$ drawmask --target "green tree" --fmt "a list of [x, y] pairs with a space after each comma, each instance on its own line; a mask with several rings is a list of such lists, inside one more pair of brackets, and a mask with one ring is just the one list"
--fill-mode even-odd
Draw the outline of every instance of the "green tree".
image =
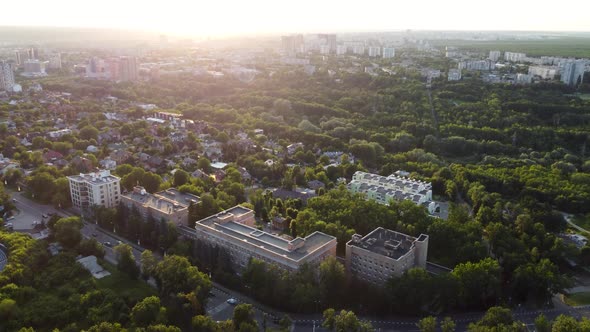
[[141, 269], [142, 277], [147, 280], [150, 276], [153, 276], [155, 269], [157, 265], [157, 261], [155, 257], [152, 252], [152, 251], [146, 249], [142, 252], [140, 260], [141, 264]]
[[335, 257], [331, 256], [322, 262], [319, 269], [320, 280], [319, 284], [320, 294], [323, 303], [332, 306], [339, 304], [341, 298], [342, 290], [346, 288], [345, 282], [346, 282], [344, 267]]
[[199, 315], [192, 317], [191, 324], [192, 328], [196, 331], [203, 332], [221, 332], [220, 328], [216, 322], [209, 316]]
[[80, 242], [82, 238], [80, 231], [83, 226], [83, 224], [79, 217], [60, 218], [55, 224], [54, 229], [54, 233], [56, 238], [64, 247], [69, 248], [73, 248], [77, 246]]
[[234, 309], [232, 320], [233, 324], [235, 330], [241, 330], [243, 324], [245, 323], [253, 326], [257, 328], [257, 323], [254, 318], [255, 313], [253, 308], [251, 304], [238, 304]]
[[151, 296], [145, 298], [134, 306], [131, 312], [131, 320], [135, 326], [140, 327], [145, 327], [152, 324], [157, 323], [166, 323], [166, 309], [160, 305], [160, 299], [155, 296]]
[[211, 161], [205, 157], [200, 157], [197, 162], [197, 168], [201, 170], [206, 173], [210, 173], [211, 171]]
[[454, 321], [449, 317], [445, 317], [441, 323], [440, 322], [440, 327], [442, 332], [455, 332], [456, 325]]
[[436, 318], [431, 316], [429, 316], [420, 320], [417, 325], [421, 332], [435, 332], [436, 330]]
[[119, 270], [126, 273], [133, 279], [137, 279], [140, 271], [136, 264], [134, 254], [133, 256], [133, 251], [132, 247], [124, 243], [122, 243], [114, 247], [114, 251], [116, 252], [117, 256], [117, 266]]
[[553, 322], [551, 331], [554, 332], [581, 332], [580, 330], [578, 321], [572, 317], [571, 316], [567, 316], [562, 314], [557, 317]]
[[179, 187], [190, 182], [190, 174], [187, 172], [183, 170], [179, 169], [178, 168], [174, 174], [173, 183], [174, 188], [175, 187]]
[[98, 135], [99, 131], [94, 126], [88, 125], [86, 126], [85, 126], [81, 129], [80, 130], [78, 135], [80, 139], [87, 140], [93, 139], [96, 140], [98, 139]]
[[537, 317], [536, 317], [534, 322], [535, 328], [537, 332], [551, 332], [551, 322], [547, 319], [545, 315], [542, 314]]

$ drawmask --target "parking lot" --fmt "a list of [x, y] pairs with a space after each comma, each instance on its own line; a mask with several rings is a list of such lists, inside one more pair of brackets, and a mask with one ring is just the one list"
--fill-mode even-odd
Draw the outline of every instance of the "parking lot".
[[12, 195], [13, 199], [13, 203], [17, 210], [14, 216], [6, 218], [6, 222], [12, 224], [15, 231], [29, 231], [34, 229], [35, 227], [34, 223], [46, 222], [49, 219], [42, 216], [57, 213], [55, 209], [49, 206], [41, 205], [31, 201], [22, 195], [22, 193], [15, 193]]

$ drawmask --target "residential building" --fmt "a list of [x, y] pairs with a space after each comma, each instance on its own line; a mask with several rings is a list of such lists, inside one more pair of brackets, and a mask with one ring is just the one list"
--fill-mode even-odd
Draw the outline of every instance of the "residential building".
[[51, 69], [58, 70], [62, 68], [62, 64], [61, 53], [54, 53], [56, 54], [52, 54], [49, 58], [48, 68]]
[[380, 47], [369, 47], [368, 52], [368, 56], [371, 57], [378, 57], [380, 55], [380, 51], [381, 51]]
[[393, 276], [400, 276], [409, 269], [417, 267], [426, 268], [428, 245], [429, 239], [428, 235], [422, 234], [418, 238], [408, 235], [380, 227], [363, 237], [358, 234], [353, 235], [351, 240], [346, 245], [346, 258], [345, 263], [348, 274], [363, 281], [378, 285], [383, 285]]
[[584, 75], [586, 70], [587, 60], [570, 60], [562, 64], [561, 75], [561, 81], [565, 84], [571, 86], [577, 85], [577, 84], [582, 82]]
[[120, 201], [120, 178], [110, 174], [110, 170], [102, 170], [87, 174], [81, 173], [78, 175], [68, 176], [72, 202], [75, 207], [83, 209], [95, 206], [103, 206], [109, 208], [116, 207]]
[[448, 81], [456, 81], [461, 80], [461, 69], [457, 69], [451, 68], [448, 73]]
[[362, 44], [356, 44], [352, 46], [353, 54], [360, 55], [364, 55], [365, 53], [365, 46]]
[[532, 76], [538, 76], [542, 79], [554, 79], [554, 78], [558, 72], [558, 67], [546, 66], [529, 66], [528, 70], [528, 74]]
[[335, 256], [337, 242], [335, 237], [319, 232], [315, 232], [303, 238], [299, 237], [289, 240], [257, 229], [247, 224], [254, 219], [254, 211], [241, 206], [236, 206], [196, 222], [195, 229], [179, 228], [181, 234], [190, 238], [197, 239], [205, 243], [223, 248], [229, 253], [232, 265], [238, 270], [244, 269], [251, 258], [255, 258], [288, 271], [296, 271], [303, 265], [307, 263], [314, 267], [318, 266], [322, 261], [331, 256]]
[[386, 177], [375, 174], [358, 171], [354, 173], [351, 181], [348, 185], [348, 189], [354, 193], [364, 193], [368, 199], [372, 199], [381, 204], [388, 204], [392, 200], [409, 200], [413, 202], [417, 205], [424, 205], [428, 207], [430, 213], [434, 213], [436, 205], [432, 200], [432, 184], [427, 182], [411, 179], [407, 177], [392, 174]]
[[458, 69], [462, 70], [462, 69], [478, 71], [488, 71], [494, 69], [495, 65], [491, 60], [471, 60], [467, 61], [463, 61], [459, 62], [458, 67]]
[[501, 55], [501, 51], [497, 50], [493, 50], [489, 52], [489, 57], [487, 58], [494, 62], [496, 62], [500, 59]]
[[7, 91], [12, 92], [15, 85], [14, 73], [13, 68], [11, 64], [5, 61], [0, 61], [0, 91]]
[[521, 62], [526, 58], [526, 54], [524, 53], [506, 52], [504, 54], [504, 58], [506, 61], [515, 62]]
[[24, 63], [24, 73], [22, 74], [31, 75], [41, 75], [45, 74], [45, 63], [35, 59], [30, 59], [32, 60], [26, 60]]
[[125, 56], [119, 58], [118, 64], [119, 68], [119, 80], [124, 81], [137, 81], [139, 77], [138, 74], [138, 67], [137, 58], [132, 56]]
[[152, 194], [148, 193], [143, 187], [135, 186], [132, 192], [122, 195], [121, 202], [129, 208], [135, 207], [139, 212], [145, 221], [151, 216], [157, 221], [163, 220], [175, 222], [178, 225], [187, 225], [188, 221], [190, 204], [196, 204], [200, 202], [200, 197], [189, 193], [183, 193], [174, 188], [172, 188]]
[[281, 47], [283, 51], [289, 54], [294, 55], [294, 54], [303, 52], [304, 44], [304, 40], [303, 35], [299, 34], [295, 35], [285, 36], [281, 36]]
[[518, 73], [516, 76], [515, 83], [518, 84], [531, 84], [533, 76], [528, 74], [526, 74]]
[[27, 55], [22, 51], [17, 50], [16, 52], [15, 50], [15, 60], [16, 66], [22, 66], [27, 58]]
[[28, 59], [33, 60], [37, 59], [39, 58], [38, 49], [34, 47], [27, 49]]
[[296, 149], [302, 148], [302, 149], [304, 148], [304, 144], [300, 142], [296, 143], [294, 143], [287, 146], [287, 151], [289, 155], [295, 154], [294, 153], [298, 150]]
[[393, 58], [394, 58], [395, 54], [395, 49], [391, 47], [384, 47], [382, 51], [382, 57], [386, 59]]
[[322, 44], [328, 46], [329, 52], [332, 53], [336, 52], [337, 44], [337, 35], [335, 34], [318, 34], [317, 37]]
[[345, 55], [347, 53], [347, 49], [346, 46], [342, 45], [337, 45], [336, 50], [336, 54], [339, 55]]
[[47, 135], [51, 138], [59, 138], [63, 136], [68, 134], [72, 134], [72, 130], [68, 129], [62, 129], [60, 130], [52, 131], [47, 133]]

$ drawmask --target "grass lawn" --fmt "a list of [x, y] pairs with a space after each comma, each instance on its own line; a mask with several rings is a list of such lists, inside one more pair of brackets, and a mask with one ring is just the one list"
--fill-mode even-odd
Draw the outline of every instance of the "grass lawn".
[[585, 229], [590, 231], [590, 215], [576, 215], [572, 217], [571, 221], [575, 224]]
[[122, 296], [129, 299], [130, 302], [137, 302], [148, 296], [157, 295], [157, 291], [141, 279], [133, 280], [124, 273], [120, 272], [115, 266], [101, 259], [100, 264], [112, 274], [97, 281], [97, 287], [105, 289], [110, 289]]
[[565, 296], [565, 303], [571, 306], [590, 305], [590, 292], [579, 292], [581, 293], [577, 293], [566, 295]]

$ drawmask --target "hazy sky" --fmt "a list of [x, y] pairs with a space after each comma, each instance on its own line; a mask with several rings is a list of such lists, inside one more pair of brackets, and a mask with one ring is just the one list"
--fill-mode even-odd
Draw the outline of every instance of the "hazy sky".
[[362, 31], [412, 29], [459, 30], [535, 30], [590, 31], [590, 0], [498, 0], [490, 1], [468, 0], [271, 0], [95, 0], [28, 0], [24, 1], [3, 1], [0, 25], [100, 27], [149, 30], [170, 33], [209, 35], [218, 35], [252, 33], [265, 33]]

